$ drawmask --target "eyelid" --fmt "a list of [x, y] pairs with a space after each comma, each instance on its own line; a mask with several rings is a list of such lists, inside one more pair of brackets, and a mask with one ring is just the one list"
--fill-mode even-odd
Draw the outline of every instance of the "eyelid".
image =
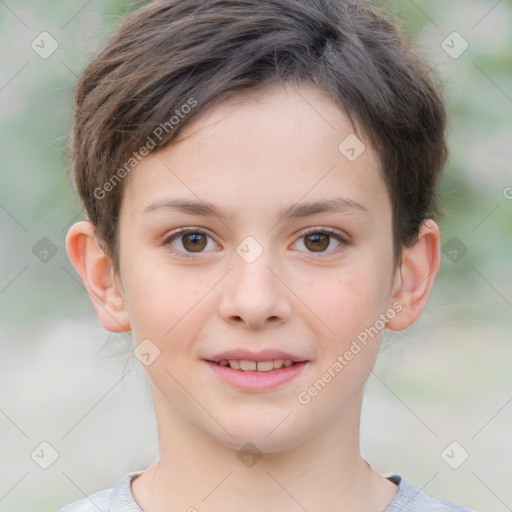
[[164, 236], [164, 243], [165, 243], [172, 238], [176, 237], [181, 234], [194, 233], [199, 233], [204, 234], [208, 236], [213, 239], [213, 235], [210, 234], [209, 231], [204, 228], [193, 226], [187, 227], [179, 228]]
[[[177, 239], [186, 234], [197, 233], [205, 235], [215, 241], [213, 236], [206, 230], [202, 228], [191, 226], [192, 227], [180, 228], [165, 236], [163, 240], [162, 245], [166, 246], [170, 246], [173, 241]], [[173, 254], [181, 257], [190, 258], [195, 258], [203, 256], [208, 253], [204, 252], [195, 253], [191, 253], [184, 251], [177, 251], [171, 248], [170, 251]]]
[[[308, 254], [314, 255], [320, 257], [327, 257], [334, 254], [337, 254], [347, 246], [352, 244], [349, 236], [342, 232], [333, 228], [322, 226], [316, 226], [302, 229], [298, 234], [294, 244], [306, 235], [315, 233], [326, 234], [334, 238], [340, 242], [340, 246], [330, 251], [317, 253], [313, 252], [308, 252]], [[191, 226], [192, 227], [180, 228], [163, 237], [163, 246], [169, 246], [173, 241], [186, 234], [197, 233], [205, 235], [213, 240], [218, 245], [213, 236], [206, 230], [202, 228]], [[177, 251], [173, 249], [170, 249], [171, 253], [186, 258], [195, 258], [204, 256], [208, 252], [200, 252], [196, 253], [183, 251]]]
[[306, 228], [300, 231], [299, 234], [301, 236], [307, 235], [307, 234], [320, 232], [322, 233], [335, 235], [339, 237], [348, 244], [350, 240], [348, 235], [339, 230], [325, 226], [316, 226], [311, 228]]
[[326, 258], [335, 255], [337, 255], [349, 246], [353, 244], [349, 236], [342, 232], [333, 228], [322, 226], [314, 226], [316, 227], [307, 228], [299, 232], [298, 237], [294, 244], [309, 234], [316, 234], [314, 233], [326, 234], [335, 239], [341, 244], [334, 249], [324, 252], [305, 252], [309, 255], [314, 255], [315, 257]]

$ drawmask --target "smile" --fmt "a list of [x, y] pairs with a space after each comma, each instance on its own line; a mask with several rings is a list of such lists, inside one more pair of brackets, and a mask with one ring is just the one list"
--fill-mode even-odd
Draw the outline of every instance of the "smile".
[[300, 375], [308, 365], [309, 361], [293, 362], [289, 360], [249, 361], [251, 360], [224, 360], [217, 362], [205, 360], [205, 363], [212, 369], [214, 376], [222, 382], [241, 390], [246, 391], [260, 392], [273, 390], [285, 384]]
[[233, 359], [229, 360], [223, 359], [217, 363], [224, 367], [228, 366], [234, 370], [253, 371], [267, 372], [284, 367], [289, 367], [297, 363], [295, 363], [288, 359], [284, 360], [280, 359], [265, 361], [239, 360]]

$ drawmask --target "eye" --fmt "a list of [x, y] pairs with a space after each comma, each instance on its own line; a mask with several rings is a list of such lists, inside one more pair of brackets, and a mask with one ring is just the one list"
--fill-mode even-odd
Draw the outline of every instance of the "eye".
[[[201, 230], [187, 228], [189, 229], [183, 229], [166, 238], [162, 245], [169, 246], [172, 253], [178, 256], [187, 258], [192, 257], [196, 254], [200, 255], [208, 244], [207, 238], [211, 238], [208, 234]], [[175, 242], [179, 242], [179, 244], [183, 249], [176, 250]]]
[[[322, 254], [326, 252], [329, 254], [339, 252], [341, 246], [342, 251], [350, 242], [338, 232], [328, 229], [320, 229], [316, 228], [303, 233], [299, 241], [304, 240], [303, 245], [307, 248], [309, 252], [316, 254]], [[333, 250], [327, 251], [326, 250], [331, 244], [333, 238], [337, 241], [338, 245]]]
[[[171, 253], [180, 257], [191, 258], [198, 256], [204, 253], [206, 248], [211, 248], [211, 244], [208, 244], [209, 235], [202, 230], [193, 228], [186, 228], [174, 233], [165, 239], [163, 246], [169, 246]], [[327, 252], [329, 254], [338, 252], [351, 243], [338, 232], [325, 228], [315, 228], [303, 233], [299, 241], [304, 240], [303, 244], [310, 253], [322, 255]], [[333, 238], [337, 241], [338, 245], [329, 251], [325, 251], [331, 244]], [[181, 248], [175, 245], [181, 245]]]

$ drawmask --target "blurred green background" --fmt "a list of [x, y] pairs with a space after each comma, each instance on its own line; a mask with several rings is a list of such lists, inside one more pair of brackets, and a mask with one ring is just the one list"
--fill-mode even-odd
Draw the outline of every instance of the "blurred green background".
[[[67, 258], [64, 235], [71, 224], [84, 216], [68, 175], [64, 149], [71, 122], [72, 95], [78, 75], [119, 21], [135, 4], [121, 0], [47, 1], [0, 1], [0, 94], [1, 116], [0, 232], [2, 239], [0, 274], [0, 311], [2, 354], [0, 410], [1, 454], [0, 511], [50, 511], [84, 495], [116, 484], [126, 472], [144, 468], [158, 455], [147, 379], [124, 348], [129, 339], [107, 334], [100, 325], [83, 286]], [[388, 334], [373, 376], [368, 381], [362, 424], [363, 454], [383, 473], [398, 472], [431, 495], [444, 497], [474, 510], [499, 511], [512, 510], [512, 450], [511, 446], [512, 406], [512, 268], [512, 2], [488, 0], [397, 0], [380, 3], [396, 13], [440, 80], [448, 108], [450, 157], [441, 185], [443, 257], [441, 267], [429, 305], [418, 323], [403, 333]], [[29, 455], [45, 439], [58, 451], [58, 460], [46, 470], [41, 469]], [[468, 460], [453, 470], [440, 454], [454, 440], [470, 454]], [[55, 52], [43, 59], [30, 45], [45, 31], [59, 44]], [[130, 376], [116, 384], [129, 366]], [[88, 415], [75, 429], [73, 424]], [[41, 261], [41, 248], [48, 251]]]

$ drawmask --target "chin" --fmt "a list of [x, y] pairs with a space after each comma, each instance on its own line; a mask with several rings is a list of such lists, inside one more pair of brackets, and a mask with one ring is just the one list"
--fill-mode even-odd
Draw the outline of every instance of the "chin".
[[223, 426], [231, 433], [233, 438], [222, 429], [214, 434], [209, 434], [220, 443], [236, 451], [256, 451], [262, 453], [276, 453], [289, 450], [304, 442], [308, 437], [306, 432], [302, 432], [291, 424], [285, 426], [283, 422], [283, 415], [274, 421], [260, 421], [251, 421], [246, 418], [241, 418], [239, 423], [231, 421]]

